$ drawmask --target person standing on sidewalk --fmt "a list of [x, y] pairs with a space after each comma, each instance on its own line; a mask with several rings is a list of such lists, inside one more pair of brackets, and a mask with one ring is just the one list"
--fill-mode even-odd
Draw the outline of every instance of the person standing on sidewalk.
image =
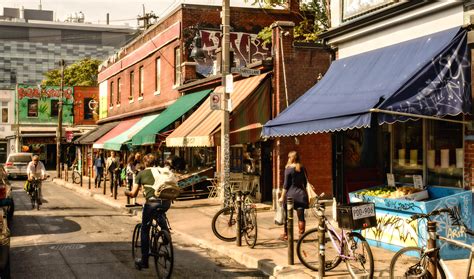
[[127, 182], [126, 180], [127, 186], [127, 190], [131, 190], [133, 186], [133, 183], [136, 172], [135, 157], [132, 153], [128, 158], [127, 162], [126, 171], [126, 176]]
[[[307, 180], [306, 177], [306, 171], [304, 167], [301, 163], [299, 154], [295, 151], [291, 151], [288, 155], [288, 161], [285, 168], [283, 190], [278, 202], [283, 203], [283, 207], [286, 213], [287, 209], [286, 201], [289, 196], [294, 199], [294, 208], [297, 212], [298, 220], [299, 236], [301, 237], [305, 230], [305, 216], [304, 212], [309, 206], [309, 201], [306, 189]], [[280, 237], [281, 240], [288, 240], [287, 227], [287, 220], [285, 217], [284, 232]]]
[[110, 196], [112, 197], [114, 192], [114, 188], [118, 185], [116, 185], [118, 181], [117, 176], [117, 171], [119, 167], [119, 159], [120, 158], [116, 157], [115, 151], [110, 151], [110, 157], [107, 158], [106, 163], [106, 175], [109, 175], [110, 181], [110, 189], [111, 193]]
[[94, 162], [94, 170], [96, 175], [95, 178], [94, 184], [96, 188], [100, 188], [101, 183], [103, 175], [104, 169], [105, 164], [104, 159], [102, 156], [102, 152], [100, 151], [96, 153], [96, 156]]
[[[146, 202], [143, 207], [142, 216], [141, 239], [141, 249], [142, 257], [139, 259], [135, 259], [135, 265], [137, 269], [148, 268], [149, 248], [149, 238], [151, 221], [154, 216], [157, 216], [158, 224], [162, 230], [170, 231], [169, 230], [165, 215], [171, 205], [171, 201], [155, 197], [154, 191], [156, 190], [151, 187], [145, 187], [145, 185], [151, 186], [155, 184], [155, 179], [151, 169], [155, 166], [155, 155], [148, 154], [143, 158], [143, 162], [145, 169], [139, 172], [135, 179], [133, 187], [131, 191], [125, 191], [126, 196], [134, 198], [138, 195], [139, 190], [143, 187], [143, 192]], [[165, 160], [165, 168], [171, 169], [171, 160]]]

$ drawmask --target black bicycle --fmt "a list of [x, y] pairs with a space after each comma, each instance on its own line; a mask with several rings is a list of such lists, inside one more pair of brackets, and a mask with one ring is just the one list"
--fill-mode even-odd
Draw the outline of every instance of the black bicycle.
[[248, 246], [252, 248], [256, 245], [257, 239], [257, 213], [255, 204], [251, 202], [249, 195], [252, 193], [249, 191], [237, 191], [231, 194], [232, 201], [231, 205], [220, 210], [215, 214], [212, 220], [212, 230], [216, 237], [224, 241], [231, 242], [236, 240], [237, 211], [236, 200], [237, 196], [240, 195], [242, 200], [241, 207], [242, 216], [241, 217], [241, 233], [244, 237]]
[[[168, 231], [162, 230], [158, 224], [157, 215], [152, 218], [149, 238], [150, 250], [149, 255], [154, 258], [155, 269], [159, 278], [170, 278], [173, 270], [174, 260], [174, 255], [172, 241], [170, 233]], [[134, 259], [141, 255], [141, 230], [142, 224], [140, 223], [135, 226], [132, 238], [132, 255]], [[167, 224], [170, 224], [164, 212], [161, 212], [166, 220]]]
[[42, 203], [40, 195], [40, 188], [42, 179], [38, 178], [34, 178], [29, 182], [30, 184], [30, 188], [29, 192], [31, 200], [32, 207], [34, 210], [35, 206], [37, 210], [39, 210]]

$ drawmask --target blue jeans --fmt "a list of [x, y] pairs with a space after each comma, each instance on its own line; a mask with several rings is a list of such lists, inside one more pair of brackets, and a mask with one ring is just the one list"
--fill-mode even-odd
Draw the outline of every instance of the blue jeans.
[[99, 188], [100, 188], [102, 178], [103, 174], [103, 167], [95, 167], [96, 173], [95, 182], [95, 186]]
[[141, 241], [142, 263], [148, 263], [149, 251], [149, 239], [151, 223], [153, 217], [156, 216], [157, 218], [158, 224], [162, 230], [169, 231], [168, 225], [165, 218], [166, 211], [171, 207], [171, 201], [167, 200], [159, 200], [151, 202], [146, 202], [143, 207], [142, 216]]

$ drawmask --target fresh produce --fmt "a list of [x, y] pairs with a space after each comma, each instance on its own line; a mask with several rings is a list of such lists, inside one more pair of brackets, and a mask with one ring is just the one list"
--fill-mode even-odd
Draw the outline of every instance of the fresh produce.
[[369, 189], [364, 190], [358, 193], [358, 195], [365, 196], [371, 196], [385, 198], [397, 198], [401, 197], [418, 192], [422, 191], [421, 189], [415, 188], [411, 186], [405, 186], [397, 187], [399, 188], [384, 186], [386, 187], [377, 187]]

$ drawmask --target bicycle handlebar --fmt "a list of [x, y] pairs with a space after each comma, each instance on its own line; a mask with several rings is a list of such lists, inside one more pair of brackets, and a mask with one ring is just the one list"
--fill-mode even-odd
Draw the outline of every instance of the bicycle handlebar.
[[440, 215], [443, 213], [448, 213], [453, 223], [453, 225], [458, 226], [466, 228], [465, 229], [466, 234], [473, 236], [474, 236], [474, 231], [468, 228], [466, 224], [460, 218], [458, 209], [448, 208], [442, 208], [433, 211], [427, 214], [419, 213], [420, 214], [415, 214], [411, 216], [409, 222], [411, 222], [418, 219], [426, 219], [430, 221], [432, 216]]

